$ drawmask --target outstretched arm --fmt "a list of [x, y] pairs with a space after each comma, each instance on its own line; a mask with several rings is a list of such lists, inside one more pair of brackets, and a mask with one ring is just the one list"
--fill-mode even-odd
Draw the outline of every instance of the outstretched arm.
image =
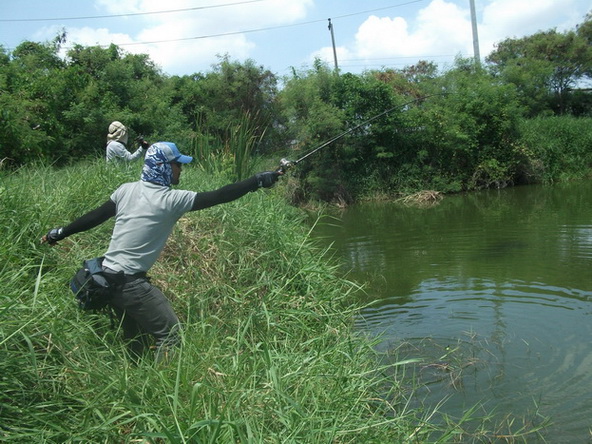
[[99, 225], [115, 215], [116, 211], [116, 206], [114, 202], [109, 200], [99, 207], [85, 214], [65, 227], [55, 228], [51, 230], [41, 238], [42, 243], [48, 243], [52, 246], [64, 238], [76, 233], [89, 230]]
[[199, 210], [238, 199], [249, 192], [254, 191], [262, 187], [269, 188], [276, 182], [282, 173], [275, 171], [267, 171], [255, 175], [245, 180], [230, 184], [216, 190], [207, 192], [199, 192], [196, 196], [191, 211]]

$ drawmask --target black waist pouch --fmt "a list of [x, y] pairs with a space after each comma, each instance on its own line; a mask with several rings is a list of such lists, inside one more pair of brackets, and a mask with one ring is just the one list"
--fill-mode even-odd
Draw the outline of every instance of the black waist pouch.
[[99, 257], [83, 261], [83, 266], [76, 273], [70, 282], [70, 287], [76, 298], [79, 308], [86, 310], [97, 310], [103, 308], [108, 304], [112, 294], [112, 290], [102, 268], [102, 264], [104, 257]]

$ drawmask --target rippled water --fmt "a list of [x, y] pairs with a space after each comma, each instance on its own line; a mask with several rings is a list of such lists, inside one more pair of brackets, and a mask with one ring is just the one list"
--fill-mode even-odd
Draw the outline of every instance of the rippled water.
[[[445, 401], [439, 410], [458, 419], [471, 407], [478, 405], [482, 414], [493, 412], [490, 436], [515, 433], [523, 426], [546, 425], [542, 435], [547, 442], [557, 443], [592, 442], [592, 182], [549, 187], [533, 186], [447, 197], [438, 205], [430, 208], [407, 208], [394, 204], [363, 204], [348, 209], [335, 220], [317, 226], [315, 235], [332, 243], [343, 258], [349, 277], [368, 284], [366, 298], [369, 305], [357, 320], [357, 328], [382, 337], [380, 349], [393, 359], [420, 358], [414, 374], [425, 385], [415, 396], [430, 407]], [[532, 435], [527, 442], [544, 442], [543, 438]]]

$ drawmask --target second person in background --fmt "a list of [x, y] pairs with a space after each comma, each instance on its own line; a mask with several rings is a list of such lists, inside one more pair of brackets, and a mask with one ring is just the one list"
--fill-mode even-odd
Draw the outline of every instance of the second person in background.
[[128, 140], [128, 131], [125, 125], [118, 121], [115, 121], [110, 124], [107, 137], [106, 156], [106, 162], [120, 161], [129, 162], [142, 158], [145, 152], [148, 148], [151, 145], [140, 137], [138, 141], [140, 145], [135, 152], [131, 153], [126, 147]]

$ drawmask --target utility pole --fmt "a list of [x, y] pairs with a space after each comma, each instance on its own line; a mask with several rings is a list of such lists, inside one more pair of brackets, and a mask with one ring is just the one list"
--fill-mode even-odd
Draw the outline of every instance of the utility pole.
[[480, 65], [480, 55], [478, 35], [477, 24], [476, 14], [475, 7], [475, 0], [470, 0], [471, 20], [472, 24], [473, 42], [474, 54], [475, 64], [478, 68]]
[[336, 50], [334, 35], [332, 21], [331, 23], [331, 18], [328, 19], [329, 24], [328, 25], [328, 29], [330, 30], [332, 42], [333, 51], [334, 59], [335, 72], [338, 73], [338, 64]]

